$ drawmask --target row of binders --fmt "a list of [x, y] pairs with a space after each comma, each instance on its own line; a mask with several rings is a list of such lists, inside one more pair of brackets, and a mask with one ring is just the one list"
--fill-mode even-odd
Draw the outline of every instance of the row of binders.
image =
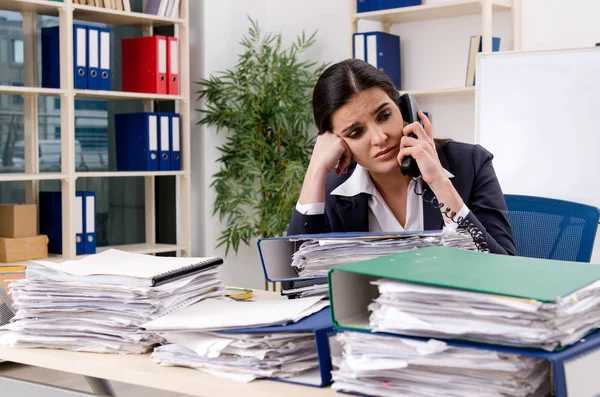
[[[179, 50], [177, 38], [164, 36], [148, 36], [144, 37], [123, 39], [121, 43], [122, 77], [122, 90], [128, 92], [136, 92], [169, 95], [179, 95]], [[107, 91], [111, 90], [111, 54], [112, 46], [110, 29], [74, 23], [73, 28], [74, 89], [102, 90]], [[58, 26], [42, 28], [42, 86], [46, 88], [60, 88], [61, 67], [60, 66], [61, 40]]]
[[[96, 254], [96, 229], [95, 225], [96, 203], [96, 197], [95, 192], [87, 191], [76, 191], [75, 204], [73, 209], [74, 229], [76, 244], [76, 254], [81, 255]], [[59, 191], [43, 191], [39, 193], [39, 204], [40, 232], [48, 236], [48, 252], [50, 253], [62, 255], [63, 238], [62, 229], [62, 193]]]
[[115, 119], [116, 153], [117, 171], [158, 171], [181, 170], [180, 129], [180, 115], [175, 113], [142, 112], [138, 113], [116, 114]]
[[399, 91], [402, 88], [401, 81], [401, 47], [400, 36], [378, 31], [353, 33], [353, 58], [362, 60], [368, 63], [386, 73]]
[[[74, 89], [107, 90], [111, 90], [111, 32], [109, 28], [104, 28], [79, 24], [73, 24]], [[61, 44], [59, 26], [42, 28], [41, 32], [42, 40], [42, 87], [49, 88], [60, 88], [61, 68], [60, 64]]]

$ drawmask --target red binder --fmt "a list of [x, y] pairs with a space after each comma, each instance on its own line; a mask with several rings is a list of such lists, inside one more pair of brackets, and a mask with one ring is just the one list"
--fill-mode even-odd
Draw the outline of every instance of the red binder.
[[171, 95], [179, 95], [179, 47], [177, 38], [173, 37], [167, 37], [168, 42], [167, 75], [167, 93]]
[[137, 92], [163, 94], [167, 94], [167, 37], [163, 36], [149, 36], [122, 40], [122, 90], [129, 92]]

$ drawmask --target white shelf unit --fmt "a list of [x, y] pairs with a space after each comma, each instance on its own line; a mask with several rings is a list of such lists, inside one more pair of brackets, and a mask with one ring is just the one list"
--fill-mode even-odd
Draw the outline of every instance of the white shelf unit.
[[[513, 50], [520, 50], [520, 0], [451, 0], [439, 3], [429, 4], [370, 12], [357, 13], [357, 7], [356, 0], [349, 0], [351, 25], [350, 44], [350, 56], [352, 56], [352, 34], [357, 33], [359, 20], [365, 20], [379, 22], [381, 31], [389, 33], [392, 24], [423, 21], [480, 14], [481, 18], [482, 52], [492, 52], [492, 32], [493, 12], [512, 11]], [[474, 87], [457, 87], [434, 90], [420, 90], [404, 91], [412, 94], [416, 97], [425, 97], [459, 95], [474, 95], [475, 91]]]
[[[24, 100], [25, 173], [0, 174], [0, 182], [24, 181], [26, 185], [26, 203], [37, 203], [39, 180], [60, 180], [62, 195], [62, 212], [63, 256], [54, 259], [67, 259], [76, 257], [75, 244], [74, 221], [71, 210], [74, 206], [77, 178], [113, 177], [143, 177], [145, 182], [145, 243], [108, 247], [98, 247], [98, 252], [111, 247], [133, 252], [148, 254], [179, 251], [182, 256], [190, 256], [191, 226], [190, 217], [190, 115], [189, 46], [189, 0], [180, 0], [179, 18], [166, 18], [141, 13], [112, 10], [75, 4], [70, 0], [59, 2], [44, 0], [0, 0], [0, 10], [21, 12], [23, 19], [24, 69], [24, 87], [0, 86], [0, 94], [21, 95]], [[181, 119], [181, 137], [182, 171], [134, 172], [75, 172], [75, 145], [74, 104], [76, 98], [87, 98], [113, 100], [142, 100], [146, 111], [153, 110], [153, 101], [176, 101]], [[179, 61], [180, 95], [165, 95], [112, 91], [77, 90], [73, 87], [73, 20], [77, 20], [114, 25], [125, 25], [141, 27], [144, 35], [150, 35], [153, 27], [175, 25], [179, 44]], [[61, 173], [40, 173], [38, 165], [38, 100], [39, 96], [58, 96], [60, 100], [61, 138]], [[61, 45], [60, 61], [61, 65], [60, 89], [38, 88], [36, 44], [36, 14], [55, 16], [59, 18]], [[179, 219], [177, 244], [156, 244], [155, 195], [155, 176], [175, 176], [178, 180], [177, 204]]]

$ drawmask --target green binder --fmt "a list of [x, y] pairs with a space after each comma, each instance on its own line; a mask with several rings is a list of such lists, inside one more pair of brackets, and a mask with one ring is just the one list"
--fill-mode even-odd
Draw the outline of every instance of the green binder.
[[368, 306], [378, 295], [378, 289], [369, 282], [382, 278], [457, 289], [549, 302], [570, 294], [600, 279], [600, 266], [587, 263], [559, 261], [481, 253], [446, 247], [428, 247], [337, 267], [330, 270], [329, 277], [332, 318], [335, 325], [343, 328], [365, 330], [369, 328], [368, 315]]

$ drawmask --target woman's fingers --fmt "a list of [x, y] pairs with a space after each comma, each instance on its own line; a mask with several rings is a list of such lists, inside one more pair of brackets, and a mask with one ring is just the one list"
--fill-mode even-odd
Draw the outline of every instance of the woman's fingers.
[[424, 131], [425, 131], [430, 139], [433, 139], [433, 127], [430, 121], [426, 115], [421, 111], [419, 111], [418, 114], [423, 126]]
[[352, 158], [350, 149], [348, 147], [345, 142], [344, 143], [342, 139], [343, 146], [344, 144], [345, 149], [340, 158], [336, 170], [336, 176], [339, 176], [344, 173], [347, 173], [347, 167], [348, 167], [350, 163]]

